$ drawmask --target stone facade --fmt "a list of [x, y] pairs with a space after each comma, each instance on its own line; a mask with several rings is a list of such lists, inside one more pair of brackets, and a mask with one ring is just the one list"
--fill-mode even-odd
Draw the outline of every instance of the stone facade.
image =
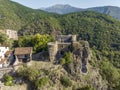
[[91, 57], [90, 53], [91, 55], [89, 45], [90, 44], [86, 41], [77, 41], [76, 36], [77, 35], [58, 35], [56, 36], [56, 40], [57, 41], [48, 43], [49, 57], [50, 61], [52, 62], [59, 63], [62, 57], [63, 58], [65, 56], [66, 52], [71, 52], [72, 56], [72, 60], [74, 60], [74, 63], [69, 66], [69, 68], [68, 72], [70, 72], [74, 74], [74, 70], [75, 72], [79, 72], [79, 74], [81, 70], [82, 73], [86, 73], [87, 72], [87, 68], [88, 60], [92, 59], [89, 57]]
[[48, 43], [49, 57], [50, 61], [58, 60], [64, 56], [66, 52], [70, 51], [71, 46], [73, 42], [76, 42], [76, 35], [57, 35], [56, 38], [56, 42], [52, 42]]
[[9, 39], [18, 40], [18, 36], [17, 31], [9, 29], [5, 29], [7, 30], [0, 30], [0, 33], [5, 33], [8, 37]]
[[18, 36], [17, 31], [8, 29], [7, 28], [6, 33], [9, 39], [17, 40], [18, 38]]

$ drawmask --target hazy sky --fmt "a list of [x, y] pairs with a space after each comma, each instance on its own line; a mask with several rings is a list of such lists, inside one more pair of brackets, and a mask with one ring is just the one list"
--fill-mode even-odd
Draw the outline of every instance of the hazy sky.
[[19, 3], [20, 3], [24, 5], [35, 9], [43, 7], [47, 7], [57, 4], [69, 4], [76, 7], [83, 8], [93, 7], [100, 6], [109, 6], [107, 5], [114, 6], [119, 6], [120, 8], [120, 0], [11, 0]]

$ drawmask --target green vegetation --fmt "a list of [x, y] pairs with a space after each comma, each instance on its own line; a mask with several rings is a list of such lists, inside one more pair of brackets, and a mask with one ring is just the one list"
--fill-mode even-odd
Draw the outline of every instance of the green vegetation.
[[34, 82], [41, 73], [37, 70], [38, 69], [25, 67], [23, 68], [19, 68], [18, 71], [18, 76], [28, 80], [32, 82]]
[[9, 39], [11, 40], [9, 40], [7, 35], [3, 33], [0, 33], [0, 44], [3, 45], [7, 46], [12, 47], [13, 41], [14, 40]]
[[112, 64], [107, 61], [108, 62], [104, 61], [102, 63], [101, 61], [100, 68], [100, 72], [103, 78], [104, 79], [108, 81], [108, 86], [110, 90], [114, 89], [115, 88], [120, 85], [120, 73], [115, 67], [114, 68]]
[[13, 82], [13, 77], [11, 75], [7, 74], [4, 76], [4, 84], [7, 86], [13, 86], [14, 85]]
[[53, 40], [52, 36], [45, 34], [47, 35], [42, 35], [38, 34], [31, 36], [27, 36], [19, 37], [18, 41], [16, 41], [15, 45], [16, 43], [16, 48], [17, 46], [22, 47], [33, 47], [34, 53], [35, 53], [39, 52], [43, 50], [47, 50], [47, 43], [51, 41], [53, 41]]
[[[105, 55], [108, 55], [106, 54], [111, 55], [109, 54], [108, 53], [107, 51], [103, 51], [101, 52], [97, 50], [93, 50], [94, 60], [90, 61], [90, 63], [92, 66], [101, 69], [99, 71], [101, 75], [104, 80], [108, 81], [108, 86], [109, 90], [119, 90], [120, 82], [120, 69], [110, 62], [108, 57]], [[99, 61], [97, 57], [96, 56], [99, 52], [102, 61]], [[109, 52], [111, 53], [112, 53], [114, 52]], [[120, 64], [115, 64], [118, 65]], [[97, 62], [96, 60], [97, 58]]]
[[[87, 40], [90, 44], [91, 49], [96, 53], [92, 55], [94, 55], [93, 61], [89, 62], [96, 68], [100, 68], [100, 73], [104, 79], [108, 81], [108, 84], [109, 90], [119, 90], [120, 84], [120, 21], [118, 21], [109, 16], [102, 14], [97, 13], [88, 11], [75, 13], [67, 14], [65, 15], [49, 14], [39, 10], [36, 10], [25, 7], [17, 3], [13, 2], [9, 0], [0, 0], [0, 29], [8, 29], [6, 28], [18, 30], [19, 35], [24, 37], [19, 38], [18, 42], [16, 42], [14, 46], [24, 46], [29, 47], [29, 46], [33, 47], [35, 53], [39, 52], [43, 50], [47, 50], [47, 43], [53, 40], [51, 36], [51, 32], [55, 30], [58, 30], [62, 32], [62, 34], [77, 34], [78, 36], [78, 40]], [[35, 70], [31, 68], [26, 68], [28, 69], [21, 70], [19, 73], [20, 76], [27, 79], [35, 85], [35, 82], [41, 74], [39, 70]], [[71, 54], [69, 51], [65, 56], [60, 62], [62, 65], [67, 64], [71, 64], [72, 62]], [[4, 44], [8, 43], [7, 37], [5, 35], [0, 33], [0, 43]], [[6, 81], [9, 86], [9, 82], [11, 84], [12, 79], [8, 79], [8, 82], [6, 79]], [[99, 61], [95, 61], [100, 57], [98, 57], [100, 54], [101, 60]], [[41, 83], [39, 80], [37, 84]], [[40, 33], [41, 34], [36, 34], [36, 33]], [[66, 83], [65, 86], [67, 86]], [[29, 36], [24, 36], [27, 35]]]
[[63, 57], [60, 61], [61, 66], [62, 65], [66, 64], [66, 61]]
[[66, 87], [68, 87], [72, 86], [72, 81], [67, 77], [61, 77], [60, 80], [62, 85]]
[[91, 47], [93, 47], [99, 50], [111, 50], [109, 49], [119, 50], [119, 43], [120, 43], [119, 41], [120, 33], [117, 32], [120, 32], [119, 25], [120, 22], [115, 20], [112, 18], [106, 15], [101, 14], [92, 12], [89, 12], [85, 11], [87, 12], [76, 13], [65, 15], [64, 14], [60, 20], [61, 20], [61, 25], [63, 26], [63, 30], [62, 32], [66, 34], [77, 34], [79, 38], [80, 39], [89, 41]]
[[73, 62], [72, 57], [72, 53], [71, 52], [67, 52], [64, 57], [64, 58], [61, 59], [60, 64], [62, 65], [69, 64]]
[[17, 3], [13, 2], [9, 0], [0, 0], [0, 28], [2, 29], [6, 29], [6, 28], [10, 29], [14, 29], [17, 30], [22, 29], [20, 28], [28, 24], [38, 18], [45, 17], [46, 15], [46, 13], [42, 11], [38, 10], [33, 10], [35, 9], [28, 8]]
[[[29, 81], [29, 84], [31, 84], [32, 85], [31, 88], [34, 88], [35, 90], [39, 90], [39, 88], [41, 88], [42, 86], [45, 86], [48, 82], [49, 81], [49, 78], [48, 77], [45, 77], [45, 74], [43, 70], [39, 70], [36, 68], [35, 67], [33, 68], [33, 67], [27, 67], [27, 66], [24, 66], [23, 68], [20, 68], [18, 69], [17, 74], [18, 77], [22, 77], [25, 80]], [[44, 76], [44, 77], [43, 76]], [[36, 89], [35, 89], [36, 88]]]
[[35, 85], [37, 88], [38, 89], [43, 86], [44, 86], [48, 83], [49, 79], [48, 77], [44, 77], [39, 79], [35, 82]]
[[42, 11], [38, 10], [31, 9], [14, 2], [7, 0], [0, 0], [0, 12], [1, 17], [0, 22], [1, 23], [0, 26], [1, 29], [6, 28], [8, 28], [18, 30], [20, 35], [33, 35], [37, 33], [44, 34], [51, 34], [52, 31], [57, 30], [61, 31], [64, 34], [77, 34], [79, 38], [80, 39], [89, 41], [91, 47], [94, 47], [99, 50], [120, 50], [120, 44], [119, 40], [120, 34], [120, 21], [118, 21], [109, 16], [102, 14], [97, 13], [88, 11], [75, 13], [63, 15], [51, 14], [46, 13]]
[[3, 33], [0, 33], [0, 44], [6, 44], [7, 43], [7, 39], [8, 39], [7, 35]]

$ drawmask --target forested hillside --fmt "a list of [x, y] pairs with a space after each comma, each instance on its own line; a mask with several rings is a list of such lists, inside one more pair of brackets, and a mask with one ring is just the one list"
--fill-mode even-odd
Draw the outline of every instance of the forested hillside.
[[[85, 40], [89, 42], [91, 50], [92, 50], [93, 54], [93, 60], [89, 62], [93, 67], [98, 68], [100, 73], [103, 78], [103, 79], [108, 81], [109, 90], [117, 90], [120, 86], [120, 21], [118, 21], [111, 17], [107, 15], [102, 14], [89, 11], [87, 11], [62, 15], [48, 13], [38, 10], [31, 9], [14, 2], [7, 0], [0, 0], [0, 29], [13, 29], [18, 30], [19, 35], [25, 37], [20, 37], [18, 41], [19, 42], [14, 43], [19, 46], [33, 46], [36, 53], [47, 48], [47, 42], [51, 41], [47, 39], [49, 35], [45, 35], [45, 36], [42, 34], [51, 34], [53, 30], [54, 31], [59, 31], [63, 34], [75, 34], [78, 36], [78, 40]], [[39, 39], [37, 43], [34, 43], [35, 39]], [[35, 37], [31, 35], [34, 35], [37, 34]], [[99, 60], [101, 61], [99, 63], [98, 59]], [[30, 41], [32, 40], [33, 42]], [[43, 45], [44, 47], [41, 46]]]
[[2, 29], [6, 29], [6, 28], [18, 30], [20, 29], [27, 24], [33, 21], [39, 17], [39, 18], [46, 17], [46, 15], [49, 16], [48, 14], [43, 11], [37, 10], [32, 9], [19, 4], [15, 2], [13, 2], [9, 0], [0, 0], [0, 28]]
[[[47, 17], [40, 19], [39, 18], [28, 24], [20, 30], [19, 29], [19, 34], [24, 35], [29, 35], [37, 33], [44, 34], [48, 33], [49, 34], [54, 30], [58, 30], [62, 32], [64, 34], [77, 34], [79, 37], [79, 39], [87, 40], [91, 43], [90, 44], [92, 47], [98, 45], [96, 48], [100, 50], [105, 49], [114, 49], [118, 50], [120, 49], [119, 45], [120, 29], [120, 22], [116, 20], [109, 16], [93, 12], [89, 12], [85, 11], [85, 12], [69, 14], [67, 15], [60, 15], [62, 16], [56, 15], [55, 17], [55, 15], [48, 17]], [[111, 48], [112, 47], [114, 48]]]

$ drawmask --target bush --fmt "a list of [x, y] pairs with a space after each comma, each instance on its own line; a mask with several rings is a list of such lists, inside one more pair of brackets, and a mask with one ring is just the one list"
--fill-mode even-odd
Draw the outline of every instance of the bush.
[[12, 86], [13, 84], [13, 77], [11, 75], [7, 74], [4, 76], [4, 84], [7, 86]]
[[71, 52], [67, 52], [64, 57], [64, 58], [61, 59], [60, 63], [61, 65], [70, 64], [73, 62], [72, 57], [72, 53]]
[[65, 77], [61, 77], [60, 80], [61, 84], [66, 87], [68, 87], [72, 86], [72, 82], [69, 78]]
[[63, 57], [60, 61], [60, 64], [63, 65], [66, 63], [65, 59]]
[[37, 88], [44, 86], [48, 83], [49, 79], [48, 77], [44, 77], [39, 79], [35, 82], [36, 89]]
[[66, 61], [66, 64], [68, 64], [72, 63], [72, 53], [71, 52], [67, 52], [65, 55], [65, 57], [64, 57]]
[[40, 74], [39, 70], [38, 70], [34, 68], [28, 67], [24, 67], [24, 70], [23, 68], [19, 68], [18, 71], [18, 76], [25, 78], [25, 79], [31, 81], [32, 83], [35, 79], [36, 81], [36, 79]]

